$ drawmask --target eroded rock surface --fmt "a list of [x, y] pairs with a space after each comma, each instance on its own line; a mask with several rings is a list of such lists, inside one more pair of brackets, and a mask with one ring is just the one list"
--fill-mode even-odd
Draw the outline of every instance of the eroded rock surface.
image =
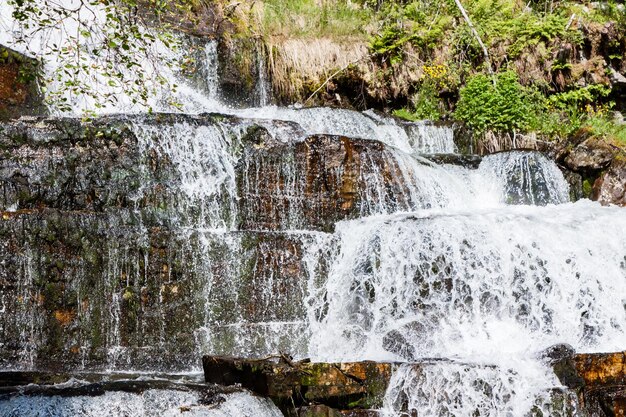
[[[380, 192], [375, 195], [391, 204], [403, 203], [403, 178], [381, 142], [317, 135], [304, 140], [289, 122], [258, 122], [220, 115], [187, 116], [160, 114], [152, 116], [111, 116], [84, 122], [74, 119], [23, 119], [3, 125], [0, 135], [0, 271], [0, 299], [7, 313], [0, 318], [0, 364], [18, 368], [60, 369], [116, 367], [171, 370], [184, 369], [198, 362], [198, 349], [257, 356], [277, 349], [268, 340], [296, 348], [304, 345], [305, 296], [310, 272], [323, 277], [325, 266], [306, 263], [305, 250], [332, 229], [335, 221], [371, 213], [363, 204], [368, 182], [375, 176]], [[199, 146], [198, 152], [176, 153], [177, 148]], [[280, 137], [274, 131], [287, 132]]]
[[589, 353], [561, 356], [554, 364], [556, 374], [564, 385], [577, 390], [580, 401], [581, 408], [587, 416], [598, 417], [613, 417], [626, 415], [626, 352], [617, 352], [613, 353]]
[[594, 182], [593, 189], [593, 198], [604, 204], [614, 204], [626, 207], [626, 156], [621, 155], [613, 160], [609, 168]]
[[[204, 372], [206, 381], [227, 386], [239, 384], [259, 395], [271, 398], [287, 416], [322, 416], [349, 415], [364, 416], [369, 415], [368, 409], [381, 407], [384, 394], [389, 382], [394, 364], [388, 363], [378, 363], [369, 361], [350, 363], [313, 363], [305, 361], [294, 362], [284, 355], [273, 360], [250, 360], [227, 357], [204, 356], [203, 361]], [[342, 412], [337, 410], [351, 410], [358, 409], [359, 413]], [[324, 407], [314, 406], [315, 403]]]

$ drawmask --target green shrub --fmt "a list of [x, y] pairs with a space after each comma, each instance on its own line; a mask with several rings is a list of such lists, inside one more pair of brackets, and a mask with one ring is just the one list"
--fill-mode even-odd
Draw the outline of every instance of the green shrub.
[[584, 110], [589, 110], [584, 107], [600, 102], [604, 98], [608, 97], [611, 92], [611, 88], [602, 84], [593, 84], [587, 86], [552, 95], [549, 99], [550, 103], [556, 108], [564, 110], [568, 110], [573, 113]]
[[397, 109], [392, 111], [392, 114], [397, 117], [404, 120], [411, 121], [416, 121], [424, 119], [420, 117], [416, 114], [405, 108], [401, 108], [403, 109]]
[[490, 77], [484, 74], [477, 74], [469, 78], [465, 87], [461, 88], [459, 101], [455, 113], [456, 118], [464, 122], [470, 127], [481, 133], [488, 129], [498, 131], [527, 130], [532, 124], [535, 112], [534, 106], [529, 93], [519, 82], [517, 75], [511, 71], [506, 71], [495, 75], [496, 81], [495, 86]]

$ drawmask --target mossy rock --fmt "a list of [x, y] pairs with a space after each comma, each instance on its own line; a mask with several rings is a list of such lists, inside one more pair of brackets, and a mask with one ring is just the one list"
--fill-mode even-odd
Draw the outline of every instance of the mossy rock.
[[16, 118], [23, 116], [36, 116], [45, 114], [45, 107], [43, 101], [43, 97], [39, 89], [38, 80], [40, 75], [41, 67], [39, 62], [4, 46], [0, 44], [0, 121]]

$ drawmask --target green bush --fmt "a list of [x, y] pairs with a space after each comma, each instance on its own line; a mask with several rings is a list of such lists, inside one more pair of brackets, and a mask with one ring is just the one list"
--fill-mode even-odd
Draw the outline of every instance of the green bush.
[[500, 72], [495, 77], [496, 81], [495, 86], [491, 77], [484, 74], [477, 74], [469, 78], [465, 87], [461, 88], [459, 101], [455, 113], [456, 118], [464, 122], [470, 127], [481, 133], [488, 129], [499, 131], [526, 130], [531, 126], [536, 110], [529, 93], [519, 82], [517, 75], [513, 71]]

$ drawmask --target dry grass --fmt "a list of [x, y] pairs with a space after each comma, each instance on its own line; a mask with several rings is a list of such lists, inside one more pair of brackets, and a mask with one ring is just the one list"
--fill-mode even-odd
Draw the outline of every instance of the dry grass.
[[314, 91], [320, 86], [334, 73], [353, 64], [366, 69], [369, 52], [366, 42], [359, 42], [341, 43], [327, 38], [297, 39], [273, 39], [268, 41], [269, 59], [269, 68], [275, 93], [280, 97], [287, 97], [301, 101], [306, 99], [305, 94], [309, 94]]
[[535, 133], [523, 134], [499, 133], [495, 133], [491, 131], [487, 131], [477, 142], [478, 150], [477, 150], [479, 154], [483, 155], [515, 149], [531, 149], [535, 150], [540, 148], [540, 143]]

